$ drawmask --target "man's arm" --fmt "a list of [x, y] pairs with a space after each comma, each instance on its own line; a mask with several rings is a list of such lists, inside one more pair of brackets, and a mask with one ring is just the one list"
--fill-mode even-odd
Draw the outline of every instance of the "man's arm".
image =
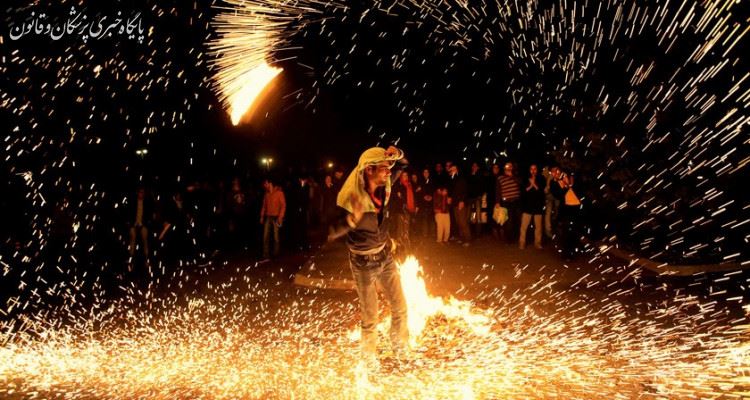
[[331, 226], [331, 230], [329, 233], [327, 240], [330, 241], [334, 241], [347, 234], [352, 230], [356, 228], [358, 221], [356, 221], [351, 213], [345, 213], [334, 220], [334, 222]]
[[[351, 204], [353, 212], [351, 213], [346, 213], [342, 216], [336, 219], [332, 226], [332, 230], [328, 236], [328, 241], [332, 241], [338, 239], [357, 227], [363, 216], [364, 212], [363, 213], [364, 208], [360, 200], [354, 195], [352, 195]], [[343, 211], [343, 207], [339, 209]]]

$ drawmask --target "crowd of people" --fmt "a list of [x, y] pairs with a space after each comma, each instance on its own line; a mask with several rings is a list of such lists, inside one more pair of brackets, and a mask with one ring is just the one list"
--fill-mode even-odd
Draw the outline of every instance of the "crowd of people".
[[[138, 257], [148, 263], [156, 259], [171, 263], [201, 261], [223, 252], [256, 251], [262, 260], [270, 260], [283, 253], [308, 249], [312, 244], [323, 240], [342, 211], [337, 205], [337, 196], [344, 182], [346, 168], [325, 170], [318, 174], [290, 173], [282, 177], [270, 175], [259, 182], [234, 178], [228, 182], [195, 182], [168, 193], [156, 193], [140, 186], [125, 202], [124, 215], [131, 263]], [[489, 235], [524, 249], [531, 241], [536, 249], [554, 241], [564, 257], [573, 257], [578, 243], [577, 217], [580, 201], [575, 191], [573, 176], [554, 166], [541, 169], [534, 163], [520, 173], [515, 163], [495, 164], [485, 168], [473, 161], [465, 174], [458, 164], [449, 161], [420, 169], [410, 166], [391, 177], [393, 183], [388, 212], [392, 214], [392, 236], [407, 248], [418, 242], [430, 240], [443, 244], [451, 242], [468, 247], [478, 236]]]
[[464, 174], [459, 165], [449, 162], [420, 170], [405, 170], [395, 180], [390, 211], [395, 214], [396, 225], [393, 236], [407, 246], [415, 239], [434, 238], [437, 243], [445, 244], [452, 240], [467, 247], [479, 236], [492, 234], [496, 238], [516, 245], [525, 250], [530, 232], [529, 228], [533, 226], [533, 244], [536, 249], [542, 249], [544, 242], [552, 243], [554, 238], [559, 250], [565, 258], [573, 257], [580, 243], [580, 218], [579, 213], [581, 202], [574, 188], [574, 175], [562, 171], [560, 167], [552, 166], [541, 169], [535, 164], [530, 164], [527, 171], [519, 172], [516, 163], [494, 164], [488, 169], [483, 169], [478, 162], [471, 163], [468, 172]]

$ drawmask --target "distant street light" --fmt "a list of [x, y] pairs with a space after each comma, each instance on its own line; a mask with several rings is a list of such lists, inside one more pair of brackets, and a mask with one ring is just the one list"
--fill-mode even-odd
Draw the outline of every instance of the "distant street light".
[[263, 164], [266, 169], [266, 170], [270, 170], [270, 168], [273, 162], [273, 159], [271, 158], [265, 158], [265, 157], [261, 159], [261, 163]]

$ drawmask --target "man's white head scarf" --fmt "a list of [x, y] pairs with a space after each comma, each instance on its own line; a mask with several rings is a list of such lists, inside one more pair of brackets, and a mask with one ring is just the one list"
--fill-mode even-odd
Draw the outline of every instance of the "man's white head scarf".
[[[395, 154], [386, 156], [386, 149], [379, 147], [374, 147], [363, 152], [359, 159], [358, 164], [350, 174], [344, 183], [337, 197], [337, 205], [343, 208], [349, 212], [353, 212], [351, 201], [353, 196], [357, 197], [362, 205], [364, 212], [375, 212], [376, 209], [366, 190], [364, 173], [367, 166], [377, 165], [383, 162], [391, 162], [391, 167], [399, 160], [403, 160], [403, 152], [399, 149]], [[391, 190], [391, 179], [389, 177], [386, 183], [385, 192], [384, 206], [388, 204]]]

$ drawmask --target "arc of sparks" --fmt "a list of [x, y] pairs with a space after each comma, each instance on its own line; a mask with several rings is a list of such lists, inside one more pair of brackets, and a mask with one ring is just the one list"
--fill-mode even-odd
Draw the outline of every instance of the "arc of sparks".
[[230, 115], [233, 124], [237, 125], [244, 116], [252, 116], [253, 109], [257, 108], [261, 93], [284, 70], [274, 65], [273, 50], [286, 47], [288, 39], [284, 34], [285, 28], [292, 22], [299, 19], [295, 16], [302, 10], [268, 2], [247, 2], [239, 0], [228, 0], [229, 5], [215, 17], [213, 24], [216, 28], [217, 38], [210, 43], [209, 47], [215, 56], [213, 64], [217, 72], [214, 78], [214, 85], [224, 106]]
[[271, 66], [266, 63], [263, 63], [248, 71], [233, 83], [235, 87], [229, 97], [229, 101], [230, 107], [229, 111], [232, 123], [235, 126], [239, 124], [243, 116], [247, 115], [251, 117], [260, 100], [259, 96], [275, 77], [281, 73], [284, 69]]

